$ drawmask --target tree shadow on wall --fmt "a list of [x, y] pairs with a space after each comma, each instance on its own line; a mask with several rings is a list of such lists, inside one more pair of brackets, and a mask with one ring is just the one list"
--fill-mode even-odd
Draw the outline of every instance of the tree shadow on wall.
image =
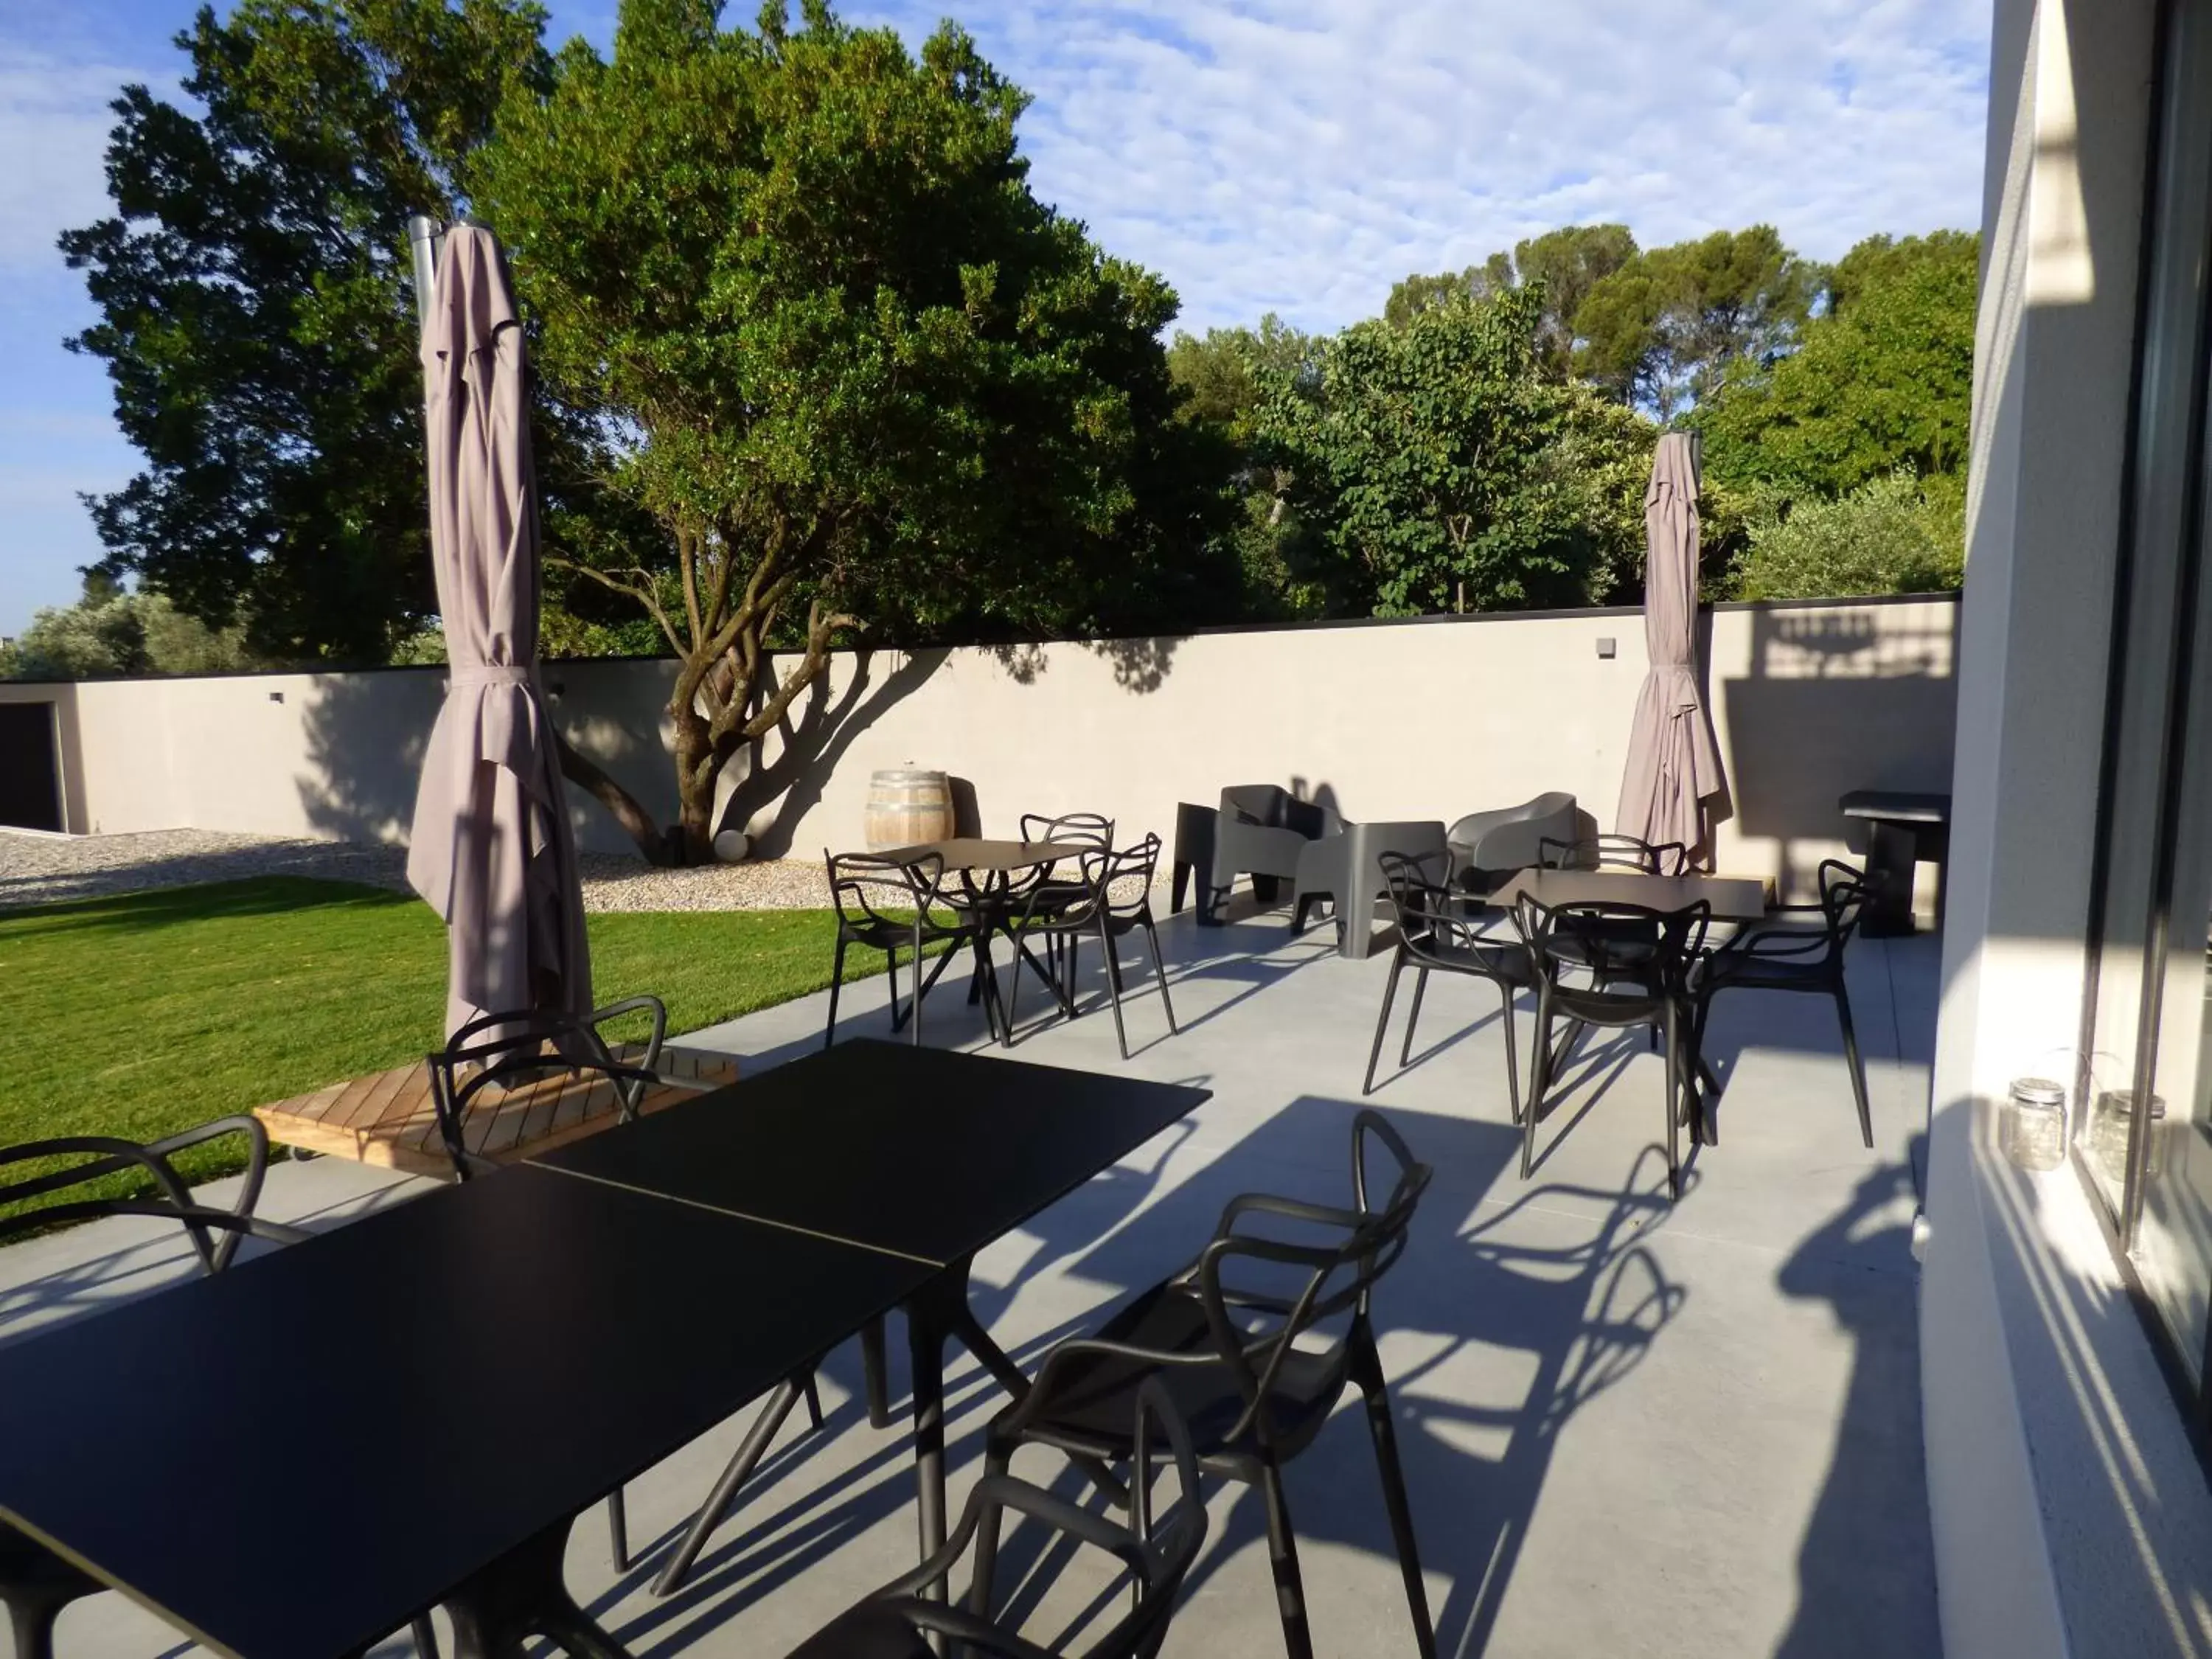
[[1925, 613], [1906, 606], [1777, 608], [1754, 612], [1749, 674], [1721, 681], [1726, 739], [1735, 764], [1730, 781], [1741, 834], [1778, 841], [1784, 849], [1783, 885], [1800, 896], [1813, 890], [1820, 846], [1841, 839], [1856, 848], [1863, 845], [1863, 830], [1843, 818], [1838, 799], [1853, 788], [1948, 792], [1955, 700], [1951, 681], [1955, 642], [1955, 609], [1932, 628]]
[[[842, 687], [834, 690], [828, 678], [817, 678], [775, 728], [781, 744], [774, 760], [766, 759], [766, 739], [755, 740], [732, 764], [741, 773], [720, 808], [717, 828], [744, 830], [758, 815], [774, 809], [774, 816], [750, 832], [755, 857], [774, 859], [788, 856], [794, 828], [821, 799], [824, 787], [854, 738], [929, 680], [948, 659], [949, 649], [936, 648], [900, 653], [856, 653], [853, 673]], [[877, 682], [878, 658], [896, 656], [898, 664]]]
[[352, 842], [402, 842], [407, 838], [428, 738], [442, 702], [447, 671], [441, 666], [319, 677], [304, 694], [305, 769], [295, 781], [303, 812], [313, 833]]
[[[1143, 636], [1122, 639], [1072, 641], [1067, 643], [1109, 663], [1119, 689], [1142, 696], [1158, 690], [1172, 668], [1174, 657], [1182, 641], [1176, 636]], [[985, 647], [1018, 686], [1031, 686], [1049, 667], [1048, 649], [1043, 643], [1031, 642], [999, 644]]]

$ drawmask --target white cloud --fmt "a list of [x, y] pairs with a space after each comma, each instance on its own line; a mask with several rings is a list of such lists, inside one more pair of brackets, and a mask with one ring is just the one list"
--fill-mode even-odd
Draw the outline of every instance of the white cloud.
[[1088, 223], [1105, 246], [1158, 269], [1176, 285], [1192, 327], [1251, 320], [1272, 308], [1309, 327], [1332, 327], [1377, 311], [1392, 283], [1409, 271], [1457, 268], [1559, 223], [1621, 219], [1648, 245], [1765, 220], [1804, 253], [1831, 258], [1875, 230], [1909, 233], [1978, 222], [1988, 55], [1987, 0], [878, 0], [847, 9], [854, 21], [893, 21], [915, 41], [944, 9], [957, 12], [992, 59], [1036, 97], [1022, 128], [1037, 191]]
[[63, 61], [46, 55], [0, 46], [0, 155], [9, 159], [0, 173], [0, 273], [50, 268], [59, 260], [54, 241], [62, 230], [89, 223], [112, 210], [105, 186], [104, 152], [114, 118], [108, 106], [126, 82], [149, 80], [145, 73], [108, 64]]

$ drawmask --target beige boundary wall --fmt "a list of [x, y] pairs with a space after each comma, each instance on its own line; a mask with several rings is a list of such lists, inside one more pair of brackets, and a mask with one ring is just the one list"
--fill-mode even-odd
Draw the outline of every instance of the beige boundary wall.
[[[1010, 833], [1023, 811], [1103, 810], [1131, 840], [1150, 828], [1169, 837], [1177, 800], [1212, 801], [1224, 784], [1273, 781], [1325, 799], [1351, 818], [1452, 817], [1564, 788], [1611, 828], [1632, 710], [1646, 664], [1640, 612], [1610, 611], [1261, 629], [1130, 641], [840, 654], [826, 687], [803, 705], [787, 735], [733, 765], [725, 813], [752, 829], [764, 854], [811, 857], [859, 844], [870, 771], [909, 763], [952, 773], [975, 826]], [[443, 691], [441, 669], [326, 675], [263, 675], [0, 687], [0, 699], [56, 701], [70, 830], [104, 833], [183, 827], [362, 840], [404, 840], [422, 744]], [[1843, 842], [1836, 797], [1852, 787], [1945, 788], [1952, 769], [1954, 601], [1937, 599], [1723, 606], [1705, 617], [1712, 718], [1735, 790], [1735, 811], [1717, 838], [1723, 868], [1779, 876], [1793, 889]], [[663, 710], [672, 669], [659, 660], [548, 664], [544, 676], [565, 732], [662, 816], [673, 805]], [[586, 847], [619, 851], [629, 845], [596, 804], [579, 799], [577, 820]]]

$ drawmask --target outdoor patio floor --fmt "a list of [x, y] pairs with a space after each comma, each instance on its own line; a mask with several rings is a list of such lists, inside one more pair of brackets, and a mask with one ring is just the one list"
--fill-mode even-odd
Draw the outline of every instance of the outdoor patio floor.
[[[1403, 994], [1374, 1103], [1437, 1170], [1407, 1253], [1376, 1300], [1441, 1654], [1917, 1658], [1939, 1652], [1920, 1438], [1914, 1270], [1907, 1246], [1936, 1000], [1934, 939], [1857, 943], [1850, 976], [1873, 1101], [1875, 1150], [1862, 1149], [1832, 1010], [1824, 999], [1744, 994], [1717, 1004], [1707, 1048], [1725, 1082], [1719, 1146], [1696, 1153], [1679, 1204], [1666, 1200], [1659, 1061], [1638, 1034], [1593, 1040], [1541, 1130], [1540, 1164], [1523, 1183], [1507, 1108], [1497, 999], [1487, 983], [1432, 981], [1410, 1070], [1393, 1070]], [[1023, 1364], [1191, 1255], [1232, 1192], [1256, 1188], [1342, 1201], [1350, 1133], [1389, 958], [1341, 962], [1325, 924], [1292, 939], [1279, 910], [1201, 931], [1185, 915], [1165, 928], [1182, 1035], [1170, 1037], [1148, 973], [1130, 972], [1130, 1073], [1205, 1085], [1214, 1098], [1191, 1119], [977, 1259], [977, 1314]], [[635, 1653], [776, 1656], [914, 1559], [911, 1462], [903, 1432], [870, 1431], [860, 1409], [858, 1351], [848, 1344], [823, 1373], [829, 1431], [810, 1437], [794, 1423], [676, 1598], [650, 1597], [651, 1555], [617, 1581], [599, 1511], [580, 1517], [569, 1552], [570, 1586]], [[1356, 1411], [1342, 1412], [1286, 1478], [1319, 1654], [1411, 1654], [1413, 1646], [1368, 1440]], [[16, 1334], [182, 1270], [176, 1241], [117, 1222], [0, 1250], [0, 1322]], [[1255, 1496], [1226, 1486], [1212, 1497], [1213, 1528], [1164, 1651], [1216, 1659], [1269, 1659], [1283, 1651]], [[629, 1487], [630, 1534], [641, 1552], [672, 1540], [738, 1440], [747, 1412]], [[264, 1212], [322, 1225], [417, 1184], [325, 1159], [272, 1169]], [[1043, 1023], [1049, 1000], [1030, 983], [1017, 1060], [1121, 1070], [1094, 948], [1085, 1017]], [[816, 995], [692, 1036], [757, 1072], [819, 1044], [825, 997]], [[191, 1651], [152, 1617], [107, 1595], [64, 1615], [59, 1652], [138, 1656]], [[270, 1425], [311, 1460], [321, 1435], [405, 1432], [406, 1401], [307, 1412], [271, 1378]], [[954, 1349], [948, 1419], [957, 1506], [1001, 1395]], [[950, 975], [924, 1010], [929, 1041], [981, 1048], [984, 1026]], [[840, 1035], [885, 1034], [882, 979], [846, 991]], [[1031, 1632], [1054, 1628], [1055, 1596]]]

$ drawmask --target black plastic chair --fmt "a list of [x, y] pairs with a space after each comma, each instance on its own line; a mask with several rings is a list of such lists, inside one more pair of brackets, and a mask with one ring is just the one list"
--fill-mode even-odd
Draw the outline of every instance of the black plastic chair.
[[[1156, 1378], [1188, 1421], [1200, 1469], [1256, 1486], [1263, 1495], [1279, 1610], [1291, 1659], [1308, 1659], [1312, 1650], [1281, 1468], [1313, 1444], [1347, 1386], [1362, 1394], [1420, 1656], [1433, 1659], [1436, 1644], [1370, 1307], [1373, 1288], [1403, 1252], [1418, 1202], [1432, 1174], [1378, 1113], [1363, 1108], [1352, 1127], [1353, 1207], [1340, 1208], [1258, 1194], [1230, 1201], [1210, 1243], [1189, 1267], [1139, 1295], [1092, 1336], [1066, 1341], [1046, 1355], [1030, 1392], [994, 1422], [987, 1436], [987, 1479], [1003, 1477], [1018, 1447], [1036, 1443], [1109, 1466], [1134, 1462], [1128, 1428], [1133, 1396]], [[1396, 1168], [1387, 1196], [1371, 1202], [1368, 1162], [1378, 1143]], [[979, 1537], [978, 1571], [987, 1577], [996, 1543], [988, 1526]], [[1295, 1293], [1281, 1293], [1285, 1278], [1302, 1282]], [[1254, 1222], [1272, 1225], [1275, 1235], [1249, 1230]]]
[[[1131, 1433], [1130, 1524], [1121, 1524], [1000, 1471], [979, 1481], [946, 1545], [927, 1560], [852, 1608], [796, 1650], [790, 1659], [936, 1659], [931, 1638], [951, 1644], [951, 1650], [1013, 1659], [1053, 1659], [1054, 1653], [993, 1619], [995, 1540], [1006, 1512], [1041, 1523], [1074, 1543], [1103, 1551], [1118, 1560], [1133, 1593], [1129, 1609], [1084, 1649], [1085, 1659], [1151, 1659], [1164, 1641], [1182, 1585], [1208, 1529], [1190, 1431], [1157, 1379], [1137, 1389]], [[977, 1546], [973, 1577], [963, 1606], [930, 1598], [930, 1589], [946, 1580], [972, 1543]], [[1152, 1490], [1151, 1465], [1162, 1455], [1176, 1469], [1177, 1491], [1173, 1506], [1163, 1516]], [[1166, 1446], [1154, 1452], [1155, 1425]]]
[[[0, 1167], [64, 1157], [88, 1160], [0, 1186], [0, 1206], [46, 1196], [134, 1170], [149, 1179], [152, 1188], [131, 1194], [63, 1200], [0, 1218], [0, 1239], [55, 1225], [124, 1215], [174, 1221], [184, 1228], [204, 1273], [222, 1271], [246, 1237], [285, 1244], [304, 1241], [309, 1234], [252, 1216], [267, 1159], [268, 1141], [262, 1124], [250, 1116], [234, 1115], [146, 1145], [106, 1137], [64, 1137], [0, 1149]], [[53, 1624], [69, 1604], [106, 1590], [109, 1586], [12, 1526], [0, 1522], [0, 1602], [7, 1609], [16, 1659], [52, 1659]], [[235, 1206], [228, 1210], [197, 1203], [169, 1160], [179, 1150], [232, 1134], [245, 1136], [250, 1160]]]
[[[1122, 1011], [1123, 977], [1114, 940], [1141, 929], [1148, 941], [1170, 1035], [1177, 1032], [1163, 953], [1149, 900], [1163, 843], [1156, 834], [1148, 834], [1140, 843], [1119, 852], [1088, 851], [1083, 856], [1079, 897], [1062, 903], [1043, 883], [1030, 890], [1013, 928], [1018, 950], [1025, 957], [1029, 940], [1042, 939], [1049, 952], [1057, 949], [1063, 973], [1059, 975], [1030, 960], [1059, 999], [1064, 1013], [1072, 1018], [1078, 1012], [1073, 993], [1079, 941], [1085, 936], [1096, 938], [1105, 955], [1109, 991], [1121, 1056], [1130, 1058]], [[1018, 1001], [1020, 976], [1018, 961], [1007, 1009], [1007, 1030], [1011, 1033]]]
[[[1112, 817], [1093, 812], [1077, 812], [1054, 816], [1025, 812], [1019, 819], [1021, 838], [1026, 842], [1079, 845], [1087, 848], [1111, 852], [1116, 827]], [[1087, 896], [1087, 885], [1079, 877], [1066, 878], [1046, 872], [1039, 884], [1041, 890], [1032, 896], [1036, 908], [1079, 903]], [[1054, 967], [1060, 967], [1056, 953], [1050, 960]], [[1056, 949], [1056, 941], [1048, 940], [1048, 947]]]
[[1534, 987], [1534, 972], [1521, 941], [1484, 937], [1465, 914], [1471, 901], [1449, 886], [1453, 861], [1449, 853], [1415, 858], [1385, 852], [1379, 860], [1387, 884], [1386, 893], [1396, 924], [1397, 939], [1363, 1086], [1363, 1096], [1373, 1093], [1376, 1071], [1401, 974], [1410, 963], [1417, 975], [1401, 1048], [1400, 1068], [1407, 1067], [1425, 988], [1431, 970], [1476, 977], [1493, 983], [1500, 994], [1509, 1094], [1513, 1121], [1519, 1123], [1522, 1113], [1515, 1007], [1516, 993]]
[[1665, 1058], [1667, 1152], [1670, 1195], [1680, 1196], [1679, 1126], [1696, 1101], [1687, 978], [1710, 922], [1710, 906], [1702, 901], [1672, 913], [1626, 904], [1580, 902], [1547, 908], [1525, 894], [1517, 900], [1513, 913], [1536, 977], [1538, 1001], [1530, 1082], [1522, 1121], [1522, 1177], [1530, 1176], [1545, 1092], [1562, 1058], [1551, 1049], [1552, 1021], [1559, 1018], [1571, 1022], [1570, 1042], [1585, 1027], [1653, 1030], [1661, 1040]]
[[[665, 1035], [667, 1012], [659, 998], [639, 994], [580, 1016], [546, 1010], [491, 1012], [460, 1027], [443, 1049], [428, 1056], [432, 1100], [444, 1146], [459, 1180], [491, 1171], [497, 1164], [467, 1143], [467, 1121], [473, 1109], [488, 1093], [535, 1081], [555, 1072], [604, 1076], [612, 1085], [619, 1122], [635, 1121], [648, 1091], [660, 1086], [702, 1091], [709, 1085], [663, 1076], [655, 1070]], [[612, 1020], [640, 1012], [650, 1015], [650, 1035], [635, 1060], [619, 1060], [599, 1028]]]
[[[945, 891], [943, 859], [934, 852], [908, 861], [866, 854], [824, 854], [837, 928], [823, 1045], [826, 1050], [833, 1041], [846, 952], [854, 944], [884, 951], [890, 995], [891, 1029], [895, 1033], [911, 1019], [913, 1043], [921, 1045], [921, 1004], [963, 942], [975, 951], [980, 982], [989, 962], [988, 914], [976, 908], [957, 906]], [[908, 952], [912, 989], [908, 1010], [902, 1013], [898, 1000], [897, 972], [900, 951]], [[930, 946], [946, 944], [925, 980], [921, 963]]]
[[1606, 834], [1571, 840], [1541, 837], [1538, 844], [1538, 866], [1573, 871], [1617, 871], [1663, 876], [1682, 875], [1690, 869], [1686, 850], [1678, 842], [1652, 843], [1626, 835]]
[[[1869, 899], [1863, 873], [1841, 860], [1827, 860], [1818, 869], [1820, 898], [1814, 903], [1776, 906], [1766, 921], [1753, 924], [1725, 944], [1706, 953], [1691, 976], [1690, 988], [1694, 1011], [1691, 1049], [1702, 1059], [1704, 1035], [1713, 998], [1728, 990], [1768, 990], [1829, 995], [1835, 1002], [1864, 1146], [1874, 1146], [1869, 1097], [1845, 982], [1844, 956]], [[1813, 926], [1787, 918], [1818, 918]]]
[[51, 1224], [113, 1214], [155, 1214], [182, 1222], [204, 1270], [211, 1273], [228, 1266], [249, 1229], [209, 1222], [170, 1160], [179, 1152], [233, 1135], [243, 1138], [248, 1158], [231, 1209], [215, 1212], [250, 1220], [262, 1190], [270, 1153], [266, 1127], [249, 1114], [219, 1118], [153, 1142], [143, 1144], [111, 1137], [81, 1136], [52, 1139], [0, 1149], [0, 1167], [61, 1158], [89, 1159], [0, 1185], [0, 1206], [13, 1206], [125, 1172], [137, 1172], [151, 1182], [151, 1194], [79, 1200], [26, 1210], [0, 1220], [0, 1238]]

